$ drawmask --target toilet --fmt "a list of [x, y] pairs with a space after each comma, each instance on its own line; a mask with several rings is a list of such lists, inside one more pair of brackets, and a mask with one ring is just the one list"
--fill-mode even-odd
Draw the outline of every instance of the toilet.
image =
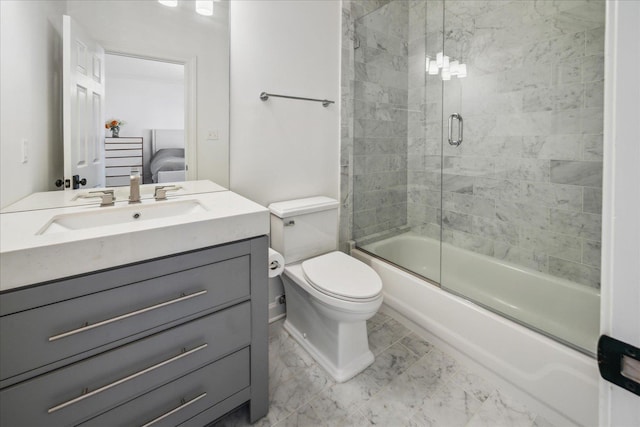
[[338, 226], [338, 201], [327, 197], [313, 197], [273, 203], [269, 207], [271, 214], [271, 247], [284, 256], [285, 266], [282, 276], [287, 304], [287, 315], [283, 327], [337, 382], [343, 382], [358, 374], [374, 361], [374, 356], [369, 348], [366, 323], [379, 309], [383, 300], [381, 279], [371, 267], [337, 250]]

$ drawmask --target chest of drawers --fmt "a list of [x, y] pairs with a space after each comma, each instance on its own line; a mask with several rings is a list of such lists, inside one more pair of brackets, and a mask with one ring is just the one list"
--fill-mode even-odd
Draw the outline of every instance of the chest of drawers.
[[105, 138], [105, 168], [106, 186], [108, 187], [129, 185], [130, 173], [132, 168], [136, 168], [140, 171], [140, 175], [143, 176], [143, 137], [120, 137], [118, 138]]
[[130, 425], [151, 423], [155, 425], [205, 425], [248, 400], [253, 421], [265, 415], [268, 407], [268, 390], [266, 236], [170, 256], [48, 283], [39, 284], [0, 294], [0, 424], [9, 426]]

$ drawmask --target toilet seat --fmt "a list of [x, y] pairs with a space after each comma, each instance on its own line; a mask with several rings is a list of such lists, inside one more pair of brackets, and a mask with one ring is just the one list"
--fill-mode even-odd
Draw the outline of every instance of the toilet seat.
[[322, 293], [338, 299], [357, 302], [366, 302], [378, 298], [382, 290], [382, 283], [380, 278], [371, 267], [339, 251], [335, 251], [302, 262], [302, 270], [305, 278], [311, 286]]

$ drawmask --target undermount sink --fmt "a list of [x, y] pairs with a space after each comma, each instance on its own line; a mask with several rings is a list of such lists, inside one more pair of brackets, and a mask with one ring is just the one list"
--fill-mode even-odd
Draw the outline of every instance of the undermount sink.
[[118, 207], [107, 207], [93, 208], [87, 211], [56, 215], [35, 234], [40, 235], [87, 229], [113, 225], [128, 224], [150, 220], [167, 218], [204, 212], [208, 210], [197, 200], [192, 199], [188, 200], [156, 202]]
[[[208, 181], [192, 181], [177, 184], [189, 191], [185, 194], [170, 193], [168, 200], [157, 201], [152, 198], [143, 199], [141, 203], [129, 204], [122, 198], [117, 199], [114, 206], [100, 207], [100, 199], [85, 199], [82, 204], [68, 203], [73, 191], [53, 191], [39, 194], [47, 197], [36, 197], [30, 202], [19, 205], [31, 210], [16, 210], [12, 207], [0, 214], [0, 292], [22, 286], [64, 278], [142, 261], [219, 245], [269, 234], [269, 209]], [[76, 261], [64, 262], [61, 255], [65, 259]]]

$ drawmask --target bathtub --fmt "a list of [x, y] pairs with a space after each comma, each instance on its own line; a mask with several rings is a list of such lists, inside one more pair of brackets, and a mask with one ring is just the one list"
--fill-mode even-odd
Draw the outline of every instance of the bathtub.
[[[385, 304], [426, 336], [435, 338], [516, 389], [538, 409], [544, 409], [551, 420], [560, 423], [567, 420], [580, 425], [598, 425], [598, 372], [596, 359], [584, 353], [594, 353], [599, 330], [599, 293], [593, 289], [446, 244], [442, 244], [443, 272], [442, 281], [448, 292], [366, 252], [369, 252], [425, 276], [439, 280], [440, 244], [437, 240], [426, 238], [410, 232], [364, 246], [365, 251], [354, 249], [351, 255], [373, 267], [382, 278]], [[532, 329], [555, 335], [562, 344]], [[480, 305], [490, 306], [505, 316], [495, 314]], [[506, 317], [530, 324], [529, 328], [510, 320]], [[478, 302], [473, 303], [452, 293], [463, 295]]]

